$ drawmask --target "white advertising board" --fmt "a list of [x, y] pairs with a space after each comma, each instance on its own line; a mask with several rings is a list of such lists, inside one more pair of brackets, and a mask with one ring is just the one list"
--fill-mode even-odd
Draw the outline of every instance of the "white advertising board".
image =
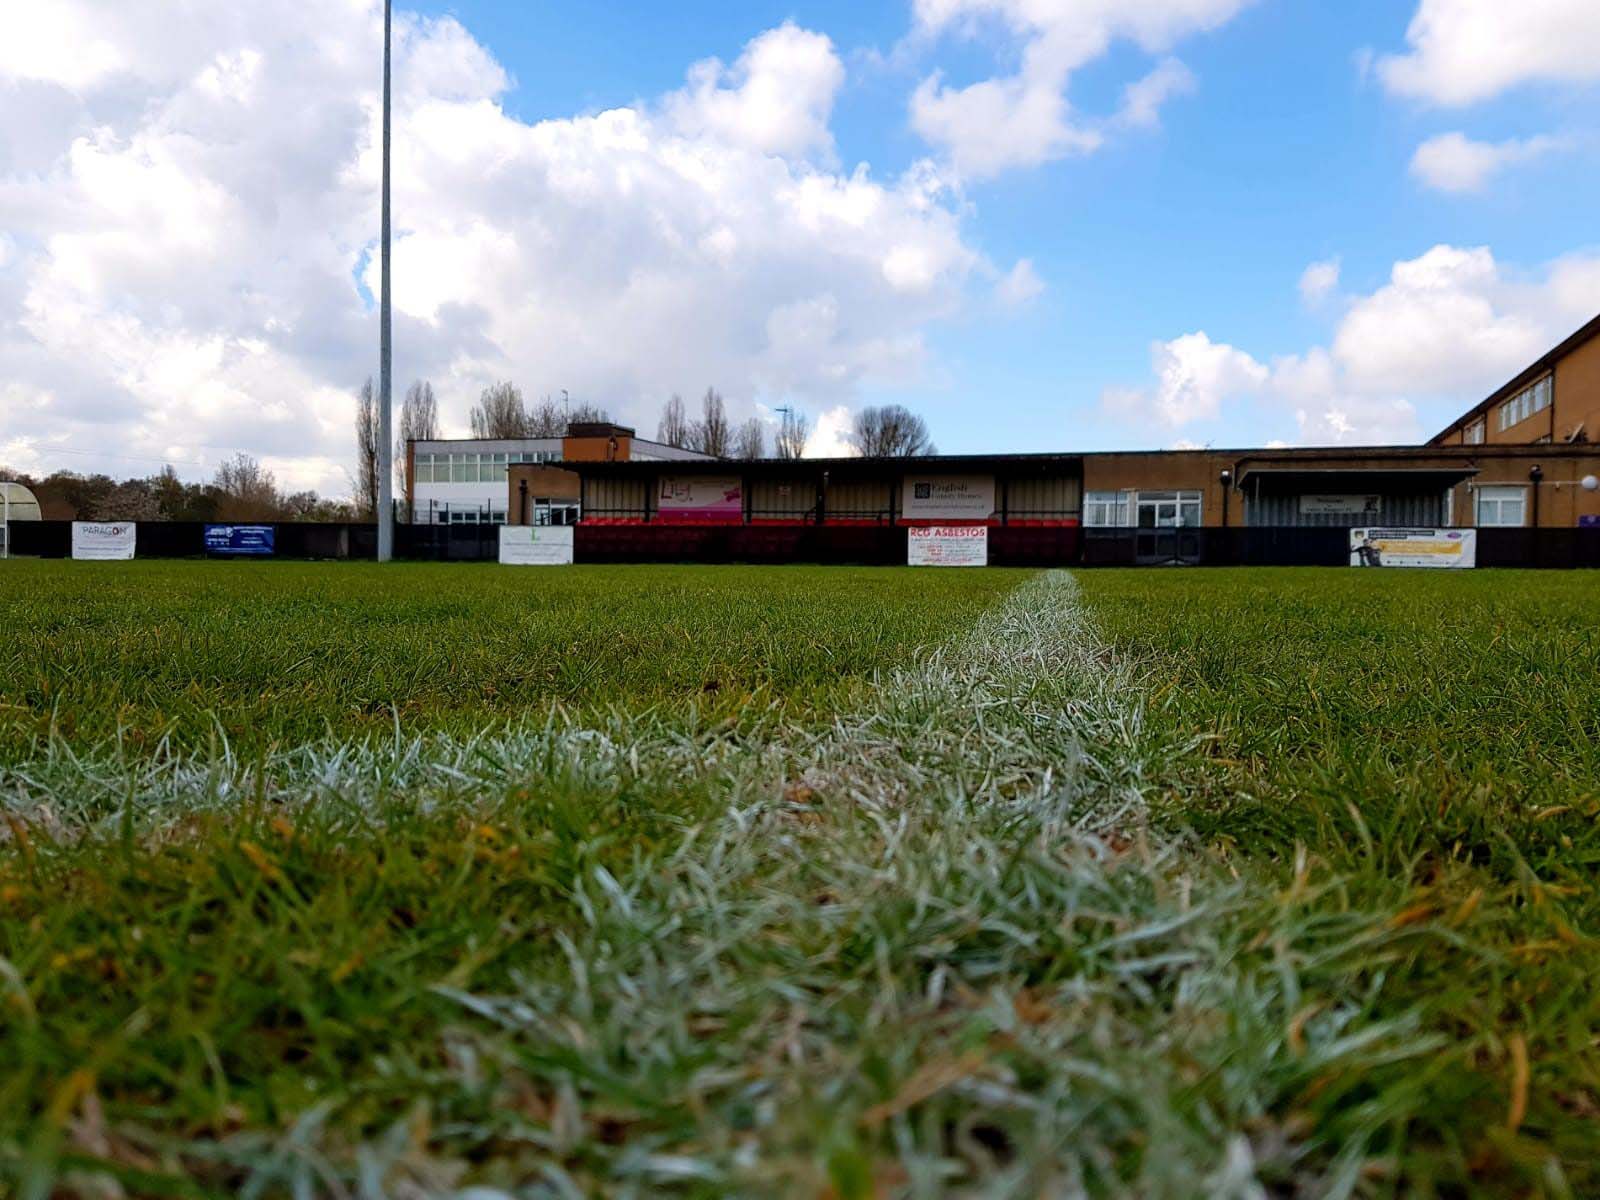
[[995, 510], [995, 483], [993, 475], [906, 475], [902, 483], [901, 515], [908, 520], [987, 520]]
[[511, 565], [571, 565], [574, 561], [574, 535], [572, 526], [504, 525], [499, 527], [499, 563]]
[[691, 520], [740, 521], [743, 514], [742, 481], [738, 476], [662, 476], [658, 486], [658, 510], [663, 516]]
[[1356, 566], [1447, 568], [1475, 568], [1476, 530], [1467, 529], [1360, 528], [1350, 530], [1350, 564]]
[[916, 526], [908, 528], [908, 566], [943, 566], [958, 567], [987, 565], [988, 528], [984, 526]]
[[1299, 511], [1303, 515], [1366, 513], [1377, 515], [1381, 507], [1381, 497], [1374, 495], [1350, 495], [1324, 494], [1320, 495], [1301, 495], [1299, 499]]
[[71, 532], [71, 558], [86, 560], [131, 560], [135, 557], [136, 525], [132, 522], [85, 522], [73, 521]]

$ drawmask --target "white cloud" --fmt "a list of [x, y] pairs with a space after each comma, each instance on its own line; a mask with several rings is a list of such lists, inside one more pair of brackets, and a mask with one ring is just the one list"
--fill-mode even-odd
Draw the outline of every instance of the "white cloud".
[[948, 85], [938, 72], [922, 80], [911, 101], [911, 124], [921, 136], [944, 151], [959, 174], [976, 179], [1099, 148], [1104, 141], [1103, 125], [1147, 126], [1156, 124], [1161, 103], [1193, 87], [1193, 77], [1179, 61], [1169, 58], [1126, 90], [1122, 111], [1107, 120], [1080, 119], [1066, 96], [1072, 73], [1102, 56], [1119, 40], [1129, 41], [1148, 54], [1163, 54], [1184, 36], [1217, 28], [1233, 18], [1251, 0], [1073, 0], [916, 0], [916, 36], [928, 40], [951, 33], [972, 36], [997, 25], [1006, 41], [1021, 47], [1017, 71], [960, 87]]
[[1307, 306], [1315, 307], [1325, 301], [1338, 288], [1341, 271], [1341, 261], [1336, 257], [1331, 259], [1314, 262], [1306, 267], [1299, 280], [1298, 289], [1302, 300]]
[[1488, 99], [1516, 86], [1532, 82], [1582, 83], [1600, 79], [1600, 7], [1591, 0], [1422, 0], [1407, 30], [1408, 53], [1379, 59], [1376, 70], [1391, 92], [1445, 106], [1461, 106]]
[[1459, 131], [1432, 137], [1418, 147], [1410, 163], [1411, 173], [1426, 185], [1441, 191], [1461, 193], [1480, 191], [1492, 176], [1509, 167], [1531, 161], [1560, 148], [1563, 144], [1560, 139], [1544, 136], [1491, 143], [1472, 140]]
[[838, 405], [826, 410], [819, 415], [806, 440], [804, 451], [804, 457], [817, 458], [855, 457], [857, 452], [849, 439], [853, 427], [854, 415], [848, 405]]
[[1377, 444], [1413, 440], [1424, 434], [1417, 405], [1435, 402], [1453, 412], [1471, 404], [1515, 374], [1600, 308], [1600, 256], [1575, 256], [1550, 264], [1541, 278], [1526, 279], [1505, 273], [1488, 249], [1440, 245], [1415, 259], [1396, 262], [1386, 285], [1350, 301], [1329, 344], [1275, 359], [1269, 369], [1242, 350], [1197, 333], [1155, 345], [1151, 356], [1156, 385], [1145, 390], [1107, 389], [1106, 408], [1135, 416], [1148, 413], [1172, 427], [1216, 417], [1229, 400], [1246, 397], [1294, 416], [1302, 443]]
[[1004, 305], [1010, 307], [1022, 307], [1038, 297], [1045, 289], [1045, 284], [1036, 271], [1030, 258], [1020, 258], [1011, 270], [1005, 274], [996, 285], [995, 293], [998, 300]]
[[691, 67], [688, 87], [668, 97], [663, 108], [679, 132], [691, 137], [709, 137], [764, 153], [802, 156], [813, 151], [831, 151], [833, 144], [829, 121], [835, 96], [844, 79], [844, 68], [827, 37], [787, 23], [753, 38], [731, 70], [713, 57]]
[[1148, 74], [1125, 88], [1122, 105], [1117, 117], [1118, 123], [1131, 128], [1151, 128], [1160, 124], [1160, 110], [1170, 98], [1192, 93], [1197, 85], [1193, 72], [1176, 58], [1167, 58]]
[[[898, 181], [833, 170], [828, 117], [844, 71], [828, 39], [786, 24], [753, 40], [730, 68], [710, 61], [691, 68], [686, 86], [654, 103], [528, 125], [500, 106], [508, 76], [457, 22], [401, 16], [397, 23], [395, 178], [396, 378], [432, 378], [452, 431], [463, 431], [467, 406], [487, 381], [512, 377], [532, 396], [564, 389], [649, 429], [664, 396], [718, 386], [738, 411], [764, 395], [842, 406], [865, 384], [913, 382], [926, 367], [925, 329], [963, 304], [970, 282], [997, 274], [968, 244], [939, 174], [924, 163]], [[376, 317], [356, 285], [376, 289], [376, 0], [193, 6], [182, 20], [160, 22], [86, 0], [55, 0], [0, 55], [0, 89], [29, 88], [30, 110], [0, 104], [0, 201], [6, 214], [6, 255], [0, 263], [0, 379], [7, 380], [7, 442], [48, 459], [50, 445], [214, 462], [236, 448], [252, 451], [295, 482], [343, 492], [355, 388], [376, 366]], [[62, 57], [87, 29], [102, 66]]]
[[1151, 345], [1151, 367], [1157, 383], [1150, 390], [1110, 389], [1106, 397], [1106, 409], [1126, 419], [1153, 419], [1171, 429], [1219, 415], [1223, 401], [1257, 391], [1268, 379], [1268, 370], [1249, 355], [1229, 345], [1215, 343], [1202, 331]]

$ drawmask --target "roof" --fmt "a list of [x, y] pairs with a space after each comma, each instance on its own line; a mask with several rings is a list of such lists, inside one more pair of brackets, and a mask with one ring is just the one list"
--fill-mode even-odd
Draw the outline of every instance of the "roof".
[[1563, 341], [1431, 438], [1428, 444], [1432, 445], [1463, 427], [1553, 369], [1558, 361], [1600, 335], [1600, 315], [1597, 315]]

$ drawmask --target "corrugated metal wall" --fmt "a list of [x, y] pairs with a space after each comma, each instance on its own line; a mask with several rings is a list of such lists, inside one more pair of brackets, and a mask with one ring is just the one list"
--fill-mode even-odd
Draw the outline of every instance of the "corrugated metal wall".
[[1301, 514], [1300, 495], [1263, 494], [1259, 498], [1246, 494], [1246, 524], [1257, 527], [1312, 527], [1353, 528], [1366, 525], [1440, 527], [1448, 523], [1442, 491], [1422, 494], [1382, 495], [1377, 513], [1369, 514], [1346, 512]]
[[583, 480], [583, 511], [585, 516], [643, 516], [646, 510], [647, 482], [641, 479], [590, 478]]
[[1064, 519], [1081, 516], [1081, 485], [1079, 479], [1068, 477], [1032, 479], [1016, 479], [1002, 485], [1007, 487], [1005, 509], [1009, 517], [1020, 519]]
[[816, 483], [809, 479], [772, 479], [758, 478], [751, 483], [749, 510], [753, 519], [800, 519], [813, 512], [816, 504]]
[[826, 516], [830, 518], [851, 519], [888, 518], [892, 505], [892, 486], [889, 480], [878, 481], [848, 482], [831, 485], [826, 489]]

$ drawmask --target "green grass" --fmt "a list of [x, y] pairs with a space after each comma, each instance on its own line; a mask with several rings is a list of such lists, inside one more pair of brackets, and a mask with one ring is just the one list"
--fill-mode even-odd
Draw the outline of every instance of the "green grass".
[[[1276, 878], [1293, 903], [1332, 917], [1353, 907], [1391, 911], [1395, 924], [1432, 934], [1427, 953], [1379, 959], [1361, 972], [1384, 1011], [1410, 1014], [1445, 1041], [1427, 1067], [1427, 1097], [1392, 1128], [1393, 1149], [1410, 1163], [1410, 1187], [1533, 1187], [1551, 1154], [1572, 1174], [1577, 1195], [1600, 1187], [1600, 886], [1600, 591], [1593, 573], [1517, 572], [1450, 573], [1261, 570], [1211, 573], [1095, 572], [1082, 578], [1099, 629], [1120, 657], [1143, 664], [1165, 721], [1183, 735], [1204, 738], [1161, 813], [1172, 826], [1195, 830], [1218, 854]], [[1518, 1040], [1532, 1061], [1527, 1110], [1515, 1138], [1507, 1130]]]
[[[1600, 612], [1591, 575], [1318, 571], [1014, 573], [642, 567], [531, 573], [480, 567], [30, 564], [0, 579], [0, 596], [31, 632], [6, 651], [24, 670], [0, 768], [0, 1064], [0, 1184], [24, 1196], [88, 1193], [109, 1175], [130, 1195], [448, 1195], [472, 1183], [508, 1195], [1096, 1196], [1582, 1196], [1600, 1193], [1600, 907], [1593, 876], [1600, 859]], [[594, 664], [582, 682], [544, 672], [559, 648]], [[542, 680], [536, 689], [481, 691], [483, 676]]]
[[238, 751], [295, 744], [327, 734], [347, 738], [402, 729], [474, 731], [545, 714], [556, 704], [583, 711], [663, 705], [714, 719], [779, 707], [824, 712], [855, 682], [898, 660], [914, 644], [939, 641], [962, 629], [1023, 576], [1017, 572], [969, 572], [929, 588], [926, 577], [902, 570], [587, 566], [548, 572], [474, 564], [117, 563], [22, 561], [0, 568], [0, 761], [29, 754], [53, 728], [79, 746], [122, 733], [137, 747], [169, 739], [179, 748], [201, 747], [220, 734]]

